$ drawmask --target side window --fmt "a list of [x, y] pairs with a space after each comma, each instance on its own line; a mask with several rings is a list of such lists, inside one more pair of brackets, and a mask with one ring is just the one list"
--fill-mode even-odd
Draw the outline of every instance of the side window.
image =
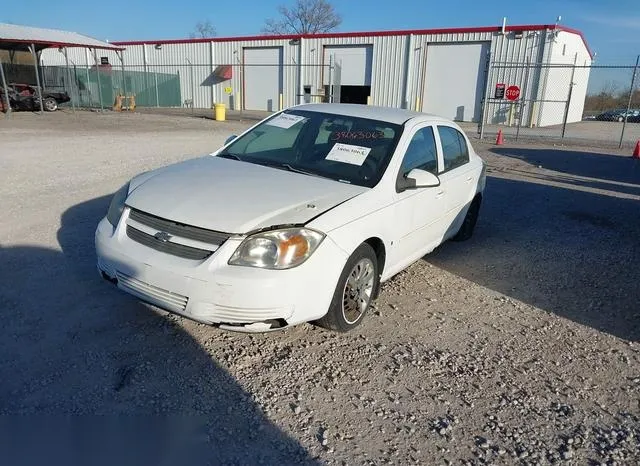
[[469, 153], [465, 138], [459, 131], [452, 127], [442, 126], [438, 126], [438, 130], [440, 137], [442, 146], [444, 162], [444, 169], [445, 171], [453, 169], [463, 165], [469, 161]]
[[436, 174], [438, 170], [437, 157], [437, 151], [433, 128], [429, 126], [418, 130], [413, 137], [408, 147], [403, 160], [401, 168], [401, 174], [404, 175], [413, 169], [421, 169]]

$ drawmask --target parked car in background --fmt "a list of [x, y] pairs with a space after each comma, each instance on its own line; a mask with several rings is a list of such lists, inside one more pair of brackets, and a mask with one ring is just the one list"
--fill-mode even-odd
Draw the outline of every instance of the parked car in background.
[[[10, 105], [13, 110], [20, 110], [33, 111], [40, 110], [40, 102], [37, 87], [28, 84], [14, 83], [7, 84]], [[71, 100], [69, 95], [64, 91], [56, 91], [44, 89], [42, 93], [43, 101], [43, 107], [45, 111], [56, 111], [59, 104], [67, 102]], [[4, 95], [4, 91], [0, 86], [0, 94]]]
[[607, 111], [595, 116], [596, 120], [603, 121], [615, 121], [620, 122], [624, 121], [626, 114], [628, 122], [630, 118], [634, 118], [640, 116], [640, 109], [630, 109], [627, 113], [627, 109], [617, 109], [613, 110]]
[[114, 196], [105, 218], [99, 223], [95, 236], [98, 270], [103, 277], [140, 299], [197, 321], [239, 331], [268, 331], [312, 320], [336, 331], [347, 331], [359, 325], [380, 290], [380, 285], [449, 239], [465, 240], [471, 237], [480, 210], [486, 175], [485, 165], [460, 127], [450, 120], [406, 110], [347, 104], [308, 104], [289, 108], [270, 116], [212, 154], [143, 173], [130, 180]]
[[640, 110], [637, 114], [630, 116], [627, 118], [627, 122], [638, 123], [640, 123]]

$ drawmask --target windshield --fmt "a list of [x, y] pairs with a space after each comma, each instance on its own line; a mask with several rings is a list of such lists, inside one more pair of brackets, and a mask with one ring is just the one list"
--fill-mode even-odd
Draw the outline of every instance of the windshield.
[[389, 162], [401, 133], [401, 126], [380, 121], [327, 113], [305, 111], [292, 109], [277, 115], [264, 122], [236, 140], [217, 156], [232, 158], [247, 162], [261, 164], [367, 187], [373, 187], [379, 182]]

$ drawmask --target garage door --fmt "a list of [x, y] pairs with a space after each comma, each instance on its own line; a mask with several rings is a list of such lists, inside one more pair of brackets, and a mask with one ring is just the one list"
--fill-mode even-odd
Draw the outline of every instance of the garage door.
[[324, 49], [324, 84], [329, 85], [328, 69], [327, 68], [330, 62], [330, 57], [332, 57], [333, 63], [339, 63], [341, 67], [341, 85], [358, 86], [371, 86], [371, 78], [373, 49], [373, 45], [363, 45], [361, 46], [326, 46]]
[[270, 47], [268, 48], [244, 48], [244, 108], [248, 110], [260, 110], [275, 111], [279, 110], [279, 101], [283, 86], [283, 52], [282, 47]]
[[466, 43], [464, 44], [429, 44], [427, 48], [427, 55], [422, 107], [423, 111], [459, 121], [480, 121], [481, 101], [484, 89], [484, 77], [487, 53], [489, 49], [489, 43]]

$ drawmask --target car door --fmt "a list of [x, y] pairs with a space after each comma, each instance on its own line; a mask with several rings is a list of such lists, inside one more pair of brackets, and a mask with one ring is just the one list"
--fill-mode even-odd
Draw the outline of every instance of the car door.
[[[442, 218], [446, 211], [446, 205], [445, 186], [410, 189], [395, 193], [394, 214], [395, 223], [394, 227], [395, 235], [394, 245], [389, 262], [390, 268], [400, 270], [432, 250], [440, 243], [444, 232]], [[438, 174], [442, 161], [438, 153], [434, 127], [429, 125], [417, 128], [414, 132], [403, 156], [401, 164], [397, 174], [398, 179], [404, 176], [413, 169], [418, 168]]]
[[443, 169], [439, 175], [442, 185], [447, 186], [447, 193], [445, 205], [445, 222], [447, 226], [444, 233], [445, 239], [455, 235], [460, 226], [466, 211], [466, 207], [473, 197], [477, 181], [477, 169], [470, 161], [469, 149], [465, 136], [457, 129], [448, 125], [438, 124], [437, 133], [443, 160]]

